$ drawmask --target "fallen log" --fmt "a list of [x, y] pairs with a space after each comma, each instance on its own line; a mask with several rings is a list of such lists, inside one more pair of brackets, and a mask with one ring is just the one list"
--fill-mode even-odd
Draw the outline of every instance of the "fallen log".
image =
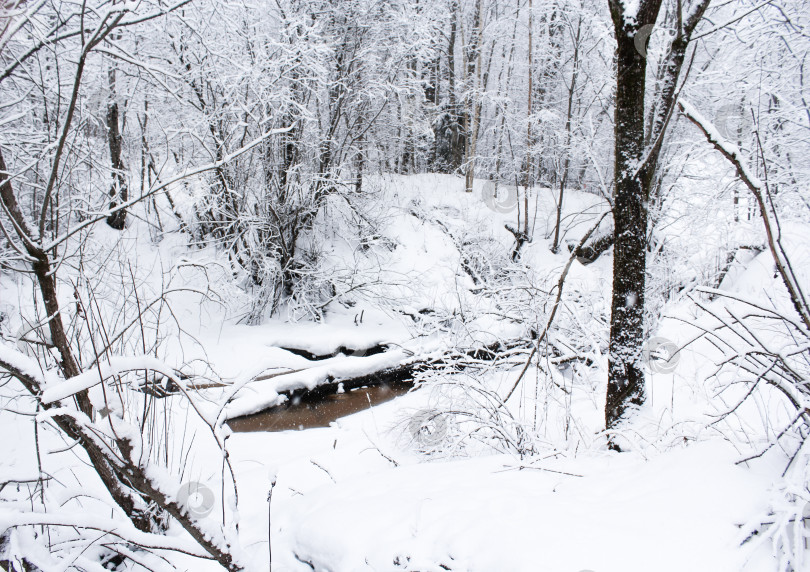
[[572, 243], [568, 245], [569, 252], [573, 252], [578, 261], [584, 265], [592, 263], [598, 259], [600, 255], [607, 251], [614, 244], [614, 238], [612, 233], [596, 237], [585, 244], [579, 246]]
[[[258, 410], [246, 415], [237, 415], [228, 420], [234, 420], [262, 413], [266, 414], [285, 410], [303, 403], [308, 404], [321, 401], [334, 394], [372, 386], [414, 384], [417, 373], [440, 367], [448, 367], [456, 371], [462, 371], [468, 367], [486, 362], [493, 362], [506, 355], [512, 350], [527, 349], [532, 346], [532, 339], [503, 342], [499, 341], [485, 346], [464, 351], [448, 351], [441, 355], [424, 358], [412, 358], [401, 363], [357, 376], [327, 375], [324, 381], [312, 388], [298, 387], [277, 393], [287, 398], [283, 403]], [[303, 370], [293, 371], [256, 378], [256, 381], [297, 373]]]
[[383, 353], [389, 349], [389, 346], [385, 344], [377, 344], [369, 347], [352, 347], [345, 345], [341, 345], [331, 353], [317, 354], [305, 349], [294, 347], [280, 347], [284, 350], [304, 358], [310, 361], [320, 361], [332, 358], [341, 355], [359, 357], [374, 355]]

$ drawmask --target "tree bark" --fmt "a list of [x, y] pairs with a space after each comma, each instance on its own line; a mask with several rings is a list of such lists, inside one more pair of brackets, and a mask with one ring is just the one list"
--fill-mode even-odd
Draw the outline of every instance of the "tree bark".
[[559, 252], [559, 244], [565, 187], [568, 181], [571, 154], [570, 147], [572, 136], [572, 122], [574, 95], [575, 95], [578, 76], [580, 39], [581, 29], [581, 18], [578, 23], [576, 32], [573, 39], [573, 49], [574, 47], [572, 69], [571, 82], [568, 88], [567, 111], [566, 115], [565, 128], [566, 137], [563, 151], [565, 156], [559, 190], [559, 194], [556, 209], [556, 219], [553, 243], [551, 251], [555, 253]]
[[466, 138], [465, 153], [465, 191], [471, 193], [473, 189], [473, 183], [475, 167], [475, 159], [480, 108], [478, 89], [481, 87], [481, 78], [482, 68], [481, 64], [482, 20], [482, 0], [477, 0], [475, 10], [473, 26], [469, 43], [465, 48], [466, 70], [466, 81], [469, 92], [469, 105], [465, 115], [465, 134]]
[[[617, 43], [617, 84], [615, 110], [614, 219], [614, 255], [609, 357], [608, 385], [605, 412], [605, 423], [608, 430], [615, 428], [630, 407], [642, 405], [644, 398], [644, 377], [641, 365], [642, 347], [644, 340], [644, 316], [646, 249], [648, 206], [665, 134], [678, 94], [677, 85], [692, 33], [708, 7], [710, 0], [701, 0], [684, 19], [679, 2], [677, 9], [677, 31], [662, 65], [661, 89], [652, 108], [651, 133], [645, 133], [645, 97], [646, 59], [636, 44], [636, 35], [642, 27], [654, 25], [663, 0], [641, 0], [636, 17], [625, 20], [623, 1], [608, 0]], [[619, 448], [612, 439], [608, 442], [612, 448]]]
[[442, 166], [447, 173], [456, 173], [460, 168], [463, 160], [464, 150], [464, 141], [461, 116], [456, 90], [456, 60], [455, 56], [459, 11], [459, 5], [458, 0], [453, 0], [451, 4], [450, 29], [448, 40], [448, 99], [449, 105], [446, 120], [440, 123], [440, 128], [444, 131], [441, 135], [447, 146], [446, 157], [441, 157], [443, 164]]
[[[106, 118], [112, 174], [113, 181], [109, 192], [110, 196], [110, 209], [114, 209], [119, 203], [125, 203], [128, 199], [128, 191], [125, 173], [125, 166], [122, 159], [122, 137], [119, 125], [119, 113], [118, 104], [115, 98], [116, 93], [115, 68], [109, 70], [109, 77], [110, 97], [108, 104]], [[124, 228], [126, 220], [126, 209], [120, 209], [107, 216], [107, 223], [112, 229], [120, 230]]]
[[645, 271], [646, 257], [647, 204], [641, 180], [636, 171], [644, 153], [644, 129], [646, 60], [636, 48], [634, 38], [640, 28], [655, 23], [662, 0], [642, 0], [637, 18], [625, 21], [623, 1], [619, 0], [608, 0], [617, 43], [617, 80], [615, 108], [614, 206], [614, 239], [613, 282], [608, 369], [608, 384], [605, 412], [606, 429], [613, 429], [631, 406], [640, 406], [644, 400], [644, 376], [642, 368], [643, 322], [646, 279]]
[[692, 33], [709, 6], [710, 0], [702, 0], [684, 20], [681, 14], [677, 14], [676, 35], [670, 46], [666, 57], [661, 67], [661, 72], [659, 80], [660, 87], [650, 119], [651, 127], [644, 140], [648, 142], [648, 150], [644, 164], [641, 169], [641, 180], [645, 190], [645, 196], [648, 200], [652, 199], [652, 191], [659, 157], [663, 144], [664, 135], [669, 119], [674, 111], [677, 95], [677, 84], [685, 59]]
[[[22, 242], [28, 255], [32, 258], [32, 268], [38, 282], [48, 320], [48, 327], [52, 342], [60, 356], [60, 368], [65, 379], [77, 376], [81, 371], [69, 345], [58, 302], [55, 277], [52, 271], [52, 266], [48, 254], [31, 240], [31, 232], [15, 196], [1, 149], [0, 152], [0, 199]], [[152, 528], [150, 521], [139, 507], [146, 508], [149, 501], [120, 481], [104, 458], [94, 454], [88, 450], [88, 455], [97, 473], [115, 501], [130, 517], [137, 528], [145, 532], [151, 532]], [[93, 409], [86, 390], [76, 394], [75, 398], [80, 411], [91, 419], [93, 415]], [[32, 391], [35, 396], [39, 392]], [[75, 435], [68, 435], [75, 439]]]

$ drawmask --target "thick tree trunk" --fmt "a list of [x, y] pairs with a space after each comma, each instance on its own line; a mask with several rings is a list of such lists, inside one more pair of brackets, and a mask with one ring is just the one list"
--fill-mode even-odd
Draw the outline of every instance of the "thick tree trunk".
[[644, 129], [646, 60], [635, 46], [635, 34], [642, 26], [655, 23], [662, 0], [642, 0], [637, 19], [626, 23], [621, 0], [609, 0], [611, 13], [614, 22], [617, 45], [617, 83], [615, 109], [614, 206], [614, 254], [607, 392], [605, 412], [606, 429], [614, 428], [630, 407], [641, 405], [644, 400], [644, 376], [642, 366], [642, 347], [644, 340], [644, 310], [646, 250], [647, 204], [641, 179], [636, 171], [644, 151]]
[[[605, 413], [606, 429], [614, 428], [630, 407], [641, 405], [644, 399], [644, 378], [641, 361], [644, 332], [643, 326], [648, 205], [666, 129], [677, 98], [677, 83], [692, 33], [708, 7], [710, 0], [702, 0], [693, 6], [685, 18], [678, 4], [676, 33], [662, 66], [661, 85], [653, 108], [652, 133], [645, 133], [645, 98], [646, 58], [635, 40], [640, 29], [655, 24], [663, 0], [641, 0], [636, 17], [625, 19], [623, 1], [608, 0], [617, 42], [617, 86], [615, 107], [614, 238], [613, 294], [611, 312], [608, 385]], [[611, 447], [618, 448], [611, 439]]]

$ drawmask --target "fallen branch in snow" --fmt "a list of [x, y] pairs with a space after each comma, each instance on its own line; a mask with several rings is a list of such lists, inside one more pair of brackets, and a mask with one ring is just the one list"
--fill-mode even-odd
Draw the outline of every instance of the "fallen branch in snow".
[[614, 244], [614, 237], [612, 232], [598, 236], [588, 243], [580, 245], [576, 245], [572, 243], [568, 245], [569, 251], [573, 251], [576, 255], [577, 259], [583, 264], [589, 264], [594, 262]]
[[51, 384], [45, 388], [40, 397], [43, 403], [48, 404], [56, 402], [88, 389], [105, 381], [111, 377], [118, 376], [123, 373], [136, 370], [150, 370], [155, 371], [171, 379], [178, 376], [176, 371], [168, 367], [159, 360], [150, 356], [135, 356], [133, 357], [111, 357], [108, 363], [99, 363], [97, 369], [91, 369], [55, 385]]
[[375, 344], [375, 345], [364, 347], [351, 347], [347, 345], [341, 345], [333, 351], [326, 353], [315, 353], [306, 349], [285, 346], [280, 348], [304, 358], [310, 361], [320, 361], [332, 358], [341, 355], [363, 357], [383, 353], [389, 349], [388, 344]]
[[503, 227], [514, 236], [515, 244], [512, 250], [511, 259], [513, 261], [517, 261], [520, 257], [521, 250], [525, 243], [531, 241], [530, 237], [522, 231], [508, 224]]
[[139, 428], [131, 426], [113, 412], [106, 416], [105, 421], [110, 427], [110, 435], [101, 427], [95, 424], [81, 411], [63, 406], [59, 401], [41, 402], [42, 387], [47, 386], [46, 379], [56, 375], [42, 374], [37, 363], [20, 353], [0, 343], [0, 367], [20, 381], [32, 395], [38, 398], [44, 410], [44, 416], [51, 419], [70, 439], [79, 443], [86, 452], [97, 472], [106, 475], [105, 483], [121, 483], [116, 494], [125, 497], [133, 494], [123, 489], [123, 483], [127, 483], [136, 491], [151, 500], [177, 520], [180, 524], [208, 555], [228, 570], [234, 572], [242, 570], [231, 554], [232, 548], [225, 538], [206, 531], [192, 518], [188, 508], [182, 505], [154, 478], [149, 468], [142, 465], [142, 457], [136, 447], [136, 439], [140, 434]]
[[[286, 383], [291, 383], [295, 386], [277, 392], [279, 396], [283, 396], [284, 402], [279, 404], [275, 393], [266, 406], [260, 401], [256, 401], [252, 396], [243, 398], [248, 401], [247, 408], [242, 407], [224, 408], [217, 423], [222, 424], [227, 420], [263, 412], [271, 412], [284, 409], [302, 400], [311, 402], [318, 401], [341, 390], [348, 391], [369, 386], [400, 384], [411, 382], [418, 373], [444, 366], [450, 366], [458, 370], [462, 370], [477, 363], [497, 361], [506, 351], [529, 347], [529, 340], [512, 340], [506, 342], [500, 341], [484, 346], [463, 351], [452, 350], [424, 357], [411, 357], [393, 365], [388, 361], [384, 360], [385, 354], [378, 354], [369, 358], [380, 358], [380, 363], [385, 365], [376, 369], [352, 367], [343, 368], [323, 366], [282, 372], [256, 378], [253, 382], [272, 378], [276, 380], [285, 376], [294, 376]], [[563, 362], [578, 359], [578, 356], [564, 356]], [[233, 401], [236, 395], [236, 391], [228, 401]], [[303, 377], [295, 378], [300, 373]]]
[[[445, 366], [460, 370], [477, 362], [489, 362], [497, 360], [507, 351], [528, 346], [530, 340], [513, 340], [505, 342], [499, 341], [489, 345], [460, 352], [449, 351], [426, 357], [408, 359], [395, 365], [387, 365], [358, 373], [358, 367], [322, 366], [276, 373], [256, 379], [252, 382], [273, 378], [278, 383], [280, 378], [291, 377], [281, 383], [294, 385], [275, 394], [266, 403], [251, 396], [242, 398], [244, 405], [228, 407], [243, 387], [237, 387], [224, 406], [216, 424], [222, 424], [227, 420], [263, 412], [279, 411], [303, 400], [312, 402], [320, 400], [341, 390], [348, 391], [368, 386], [386, 385], [411, 382], [417, 373]], [[578, 249], [574, 248], [558, 280], [556, 299], [543, 331], [537, 336], [525, 365], [515, 384], [500, 404], [505, 404], [518, 386], [540, 345], [549, 332], [561, 303], [564, 283], [573, 262], [577, 256]], [[551, 360], [551, 364], [558, 365], [580, 360], [587, 361], [587, 357], [568, 353], [557, 356]], [[610, 211], [606, 211], [585, 234], [580, 241], [580, 247], [587, 242]], [[284, 402], [278, 405], [278, 396], [283, 396]], [[385, 353], [370, 357], [385, 358]]]
[[757, 245], [741, 245], [738, 246], [727, 254], [727, 258], [724, 265], [721, 269], [715, 281], [715, 289], [719, 289], [723, 281], [731, 269], [737, 259], [738, 255], [741, 251], [751, 251], [756, 255], [760, 253], [764, 250], [764, 247]]
[[519, 385], [525, 375], [531, 362], [538, 350], [541, 344], [546, 337], [552, 325], [561, 302], [564, 284], [566, 278], [572, 264], [577, 257], [577, 252], [587, 241], [596, 230], [604, 219], [612, 211], [606, 211], [584, 235], [581, 239], [577, 247], [572, 249], [571, 254], [560, 276], [556, 286], [557, 292], [555, 301], [542, 333], [538, 336], [522, 370], [511, 389], [503, 400], [501, 405], [505, 405]]
[[125, 520], [99, 517], [75, 512], [68, 513], [52, 512], [41, 513], [37, 512], [24, 512], [9, 510], [0, 510], [0, 529], [5, 530], [12, 527], [29, 526], [59, 526], [94, 530], [118, 537], [125, 543], [134, 545], [147, 549], [157, 549], [174, 551], [205, 559], [214, 559], [211, 555], [202, 549], [198, 544], [182, 538], [169, 537], [164, 535], [145, 533], [135, 528], [132, 524]]

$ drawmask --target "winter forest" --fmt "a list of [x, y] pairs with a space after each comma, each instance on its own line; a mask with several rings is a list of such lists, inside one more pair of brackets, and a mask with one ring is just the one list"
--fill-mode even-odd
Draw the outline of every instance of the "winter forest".
[[0, 0], [0, 568], [5, 571], [544, 572], [810, 571], [810, 1], [797, 0]]

